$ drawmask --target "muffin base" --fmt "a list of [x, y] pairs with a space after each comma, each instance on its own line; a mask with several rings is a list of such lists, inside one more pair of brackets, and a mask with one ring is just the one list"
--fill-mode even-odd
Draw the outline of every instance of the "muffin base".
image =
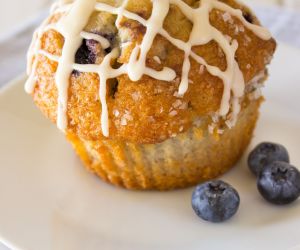
[[144, 190], [167, 190], [188, 187], [219, 176], [232, 168], [239, 159], [250, 142], [256, 123], [259, 113], [260, 99], [248, 105], [240, 114], [237, 124], [234, 128], [225, 130], [224, 134], [218, 136], [209, 134], [204, 134], [200, 128], [194, 128], [185, 133], [176, 136], [161, 143], [155, 144], [137, 144], [113, 140], [91, 141], [83, 140], [71, 133], [67, 133], [67, 137], [73, 146], [86, 167], [89, 170], [109, 183], [129, 189]]

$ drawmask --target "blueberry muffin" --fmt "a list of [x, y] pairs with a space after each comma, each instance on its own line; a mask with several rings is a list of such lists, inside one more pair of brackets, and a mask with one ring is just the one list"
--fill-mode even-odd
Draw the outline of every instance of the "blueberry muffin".
[[267, 77], [267, 67], [276, 49], [276, 42], [248, 8], [233, 0], [139, 0], [75, 0], [55, 2], [49, 16], [35, 33], [28, 54], [28, 79], [25, 88], [41, 111], [64, 132], [86, 167], [107, 182], [130, 189], [151, 189], [164, 190], [186, 187], [219, 176], [231, 168], [240, 158], [251, 139], [259, 113], [259, 107], [263, 100], [260, 89]]

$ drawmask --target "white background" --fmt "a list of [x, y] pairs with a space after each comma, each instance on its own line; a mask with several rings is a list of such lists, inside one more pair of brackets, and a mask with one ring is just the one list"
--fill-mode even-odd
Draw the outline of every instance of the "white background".
[[16, 26], [21, 26], [28, 22], [30, 18], [34, 18], [40, 10], [47, 8], [51, 2], [51, 0], [0, 0], [0, 34], [2, 36], [15, 30]]

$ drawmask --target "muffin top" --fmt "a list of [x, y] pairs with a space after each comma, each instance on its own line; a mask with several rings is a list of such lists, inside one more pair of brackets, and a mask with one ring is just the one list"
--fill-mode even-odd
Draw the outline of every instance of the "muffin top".
[[29, 77], [25, 87], [26, 91], [32, 94], [34, 101], [44, 114], [57, 124], [61, 130], [74, 133], [85, 140], [95, 140], [108, 138], [139, 143], [158, 143], [182, 133], [206, 120], [211, 120], [230, 127], [234, 126], [241, 108], [251, 101], [248, 97], [249, 89], [253, 92], [255, 88], [254, 80], [265, 78], [266, 67], [275, 51], [276, 45], [269, 32], [261, 26], [249, 9], [233, 0], [138, 0], [77, 0], [56, 2], [53, 7], [50, 15], [35, 33], [34, 38], [28, 53], [28, 71]]

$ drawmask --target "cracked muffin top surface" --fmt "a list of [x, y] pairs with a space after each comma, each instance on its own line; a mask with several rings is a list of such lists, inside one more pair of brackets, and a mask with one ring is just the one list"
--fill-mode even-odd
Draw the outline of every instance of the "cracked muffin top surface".
[[[86, 140], [95, 140], [108, 138], [140, 143], [158, 143], [188, 130], [201, 120], [209, 120], [220, 111], [224, 101], [226, 82], [215, 72], [225, 72], [230, 66], [239, 70], [244, 84], [243, 93], [234, 98], [234, 83], [229, 89], [230, 99], [228, 112], [219, 115], [224, 124], [233, 116], [235, 98], [240, 108], [247, 106], [246, 95], [248, 87], [258, 75], [264, 74], [276, 47], [275, 39], [259, 37], [254, 28], [260, 26], [259, 22], [248, 8], [232, 0], [217, 1], [213, 0], [170, 0], [168, 9], [162, 23], [162, 29], [154, 34], [152, 43], [145, 55], [145, 67], [149, 73], [133, 80], [127, 65], [131, 65], [132, 54], [136, 53], [136, 60], [143, 56], [142, 47], [155, 25], [148, 27], [156, 9], [155, 4], [158, 0], [128, 0], [123, 7], [124, 1], [103, 0], [96, 3], [100, 5], [91, 12], [84, 26], [81, 39], [74, 38], [78, 45], [73, 53], [74, 61], [71, 66], [66, 89], [67, 100], [65, 109], [67, 122], [65, 130], [75, 134]], [[44, 114], [54, 122], [57, 122], [61, 101], [57, 73], [60, 69], [68, 40], [63, 34], [64, 29], [56, 26], [66, 18], [72, 10], [72, 6], [79, 0], [61, 4], [56, 7], [35, 36], [31, 50], [31, 59], [28, 63], [29, 69], [34, 86], [31, 91], [34, 101]], [[214, 6], [206, 12], [210, 27], [217, 34], [210, 39], [196, 43], [191, 43], [197, 22], [185, 12], [186, 7], [196, 10], [209, 1], [214, 1], [228, 6], [229, 11]], [[110, 64], [111, 72], [121, 72], [106, 78], [104, 88], [97, 67]], [[108, 134], [103, 134], [104, 112], [108, 121]], [[224, 48], [230, 48], [234, 51], [231, 62]], [[183, 78], [184, 73], [187, 77], [188, 83], [184, 83]], [[179, 91], [186, 85], [187, 87], [182, 95]], [[122, 8], [129, 15], [120, 15]], [[187, 56], [187, 45], [192, 45]], [[168, 74], [159, 74], [168, 69]], [[103, 92], [106, 106], [103, 106]], [[130, 14], [134, 14], [135, 19], [130, 18]], [[236, 10], [241, 10], [241, 17]], [[82, 19], [81, 15], [75, 18]], [[217, 38], [221, 36], [221, 42]]]

